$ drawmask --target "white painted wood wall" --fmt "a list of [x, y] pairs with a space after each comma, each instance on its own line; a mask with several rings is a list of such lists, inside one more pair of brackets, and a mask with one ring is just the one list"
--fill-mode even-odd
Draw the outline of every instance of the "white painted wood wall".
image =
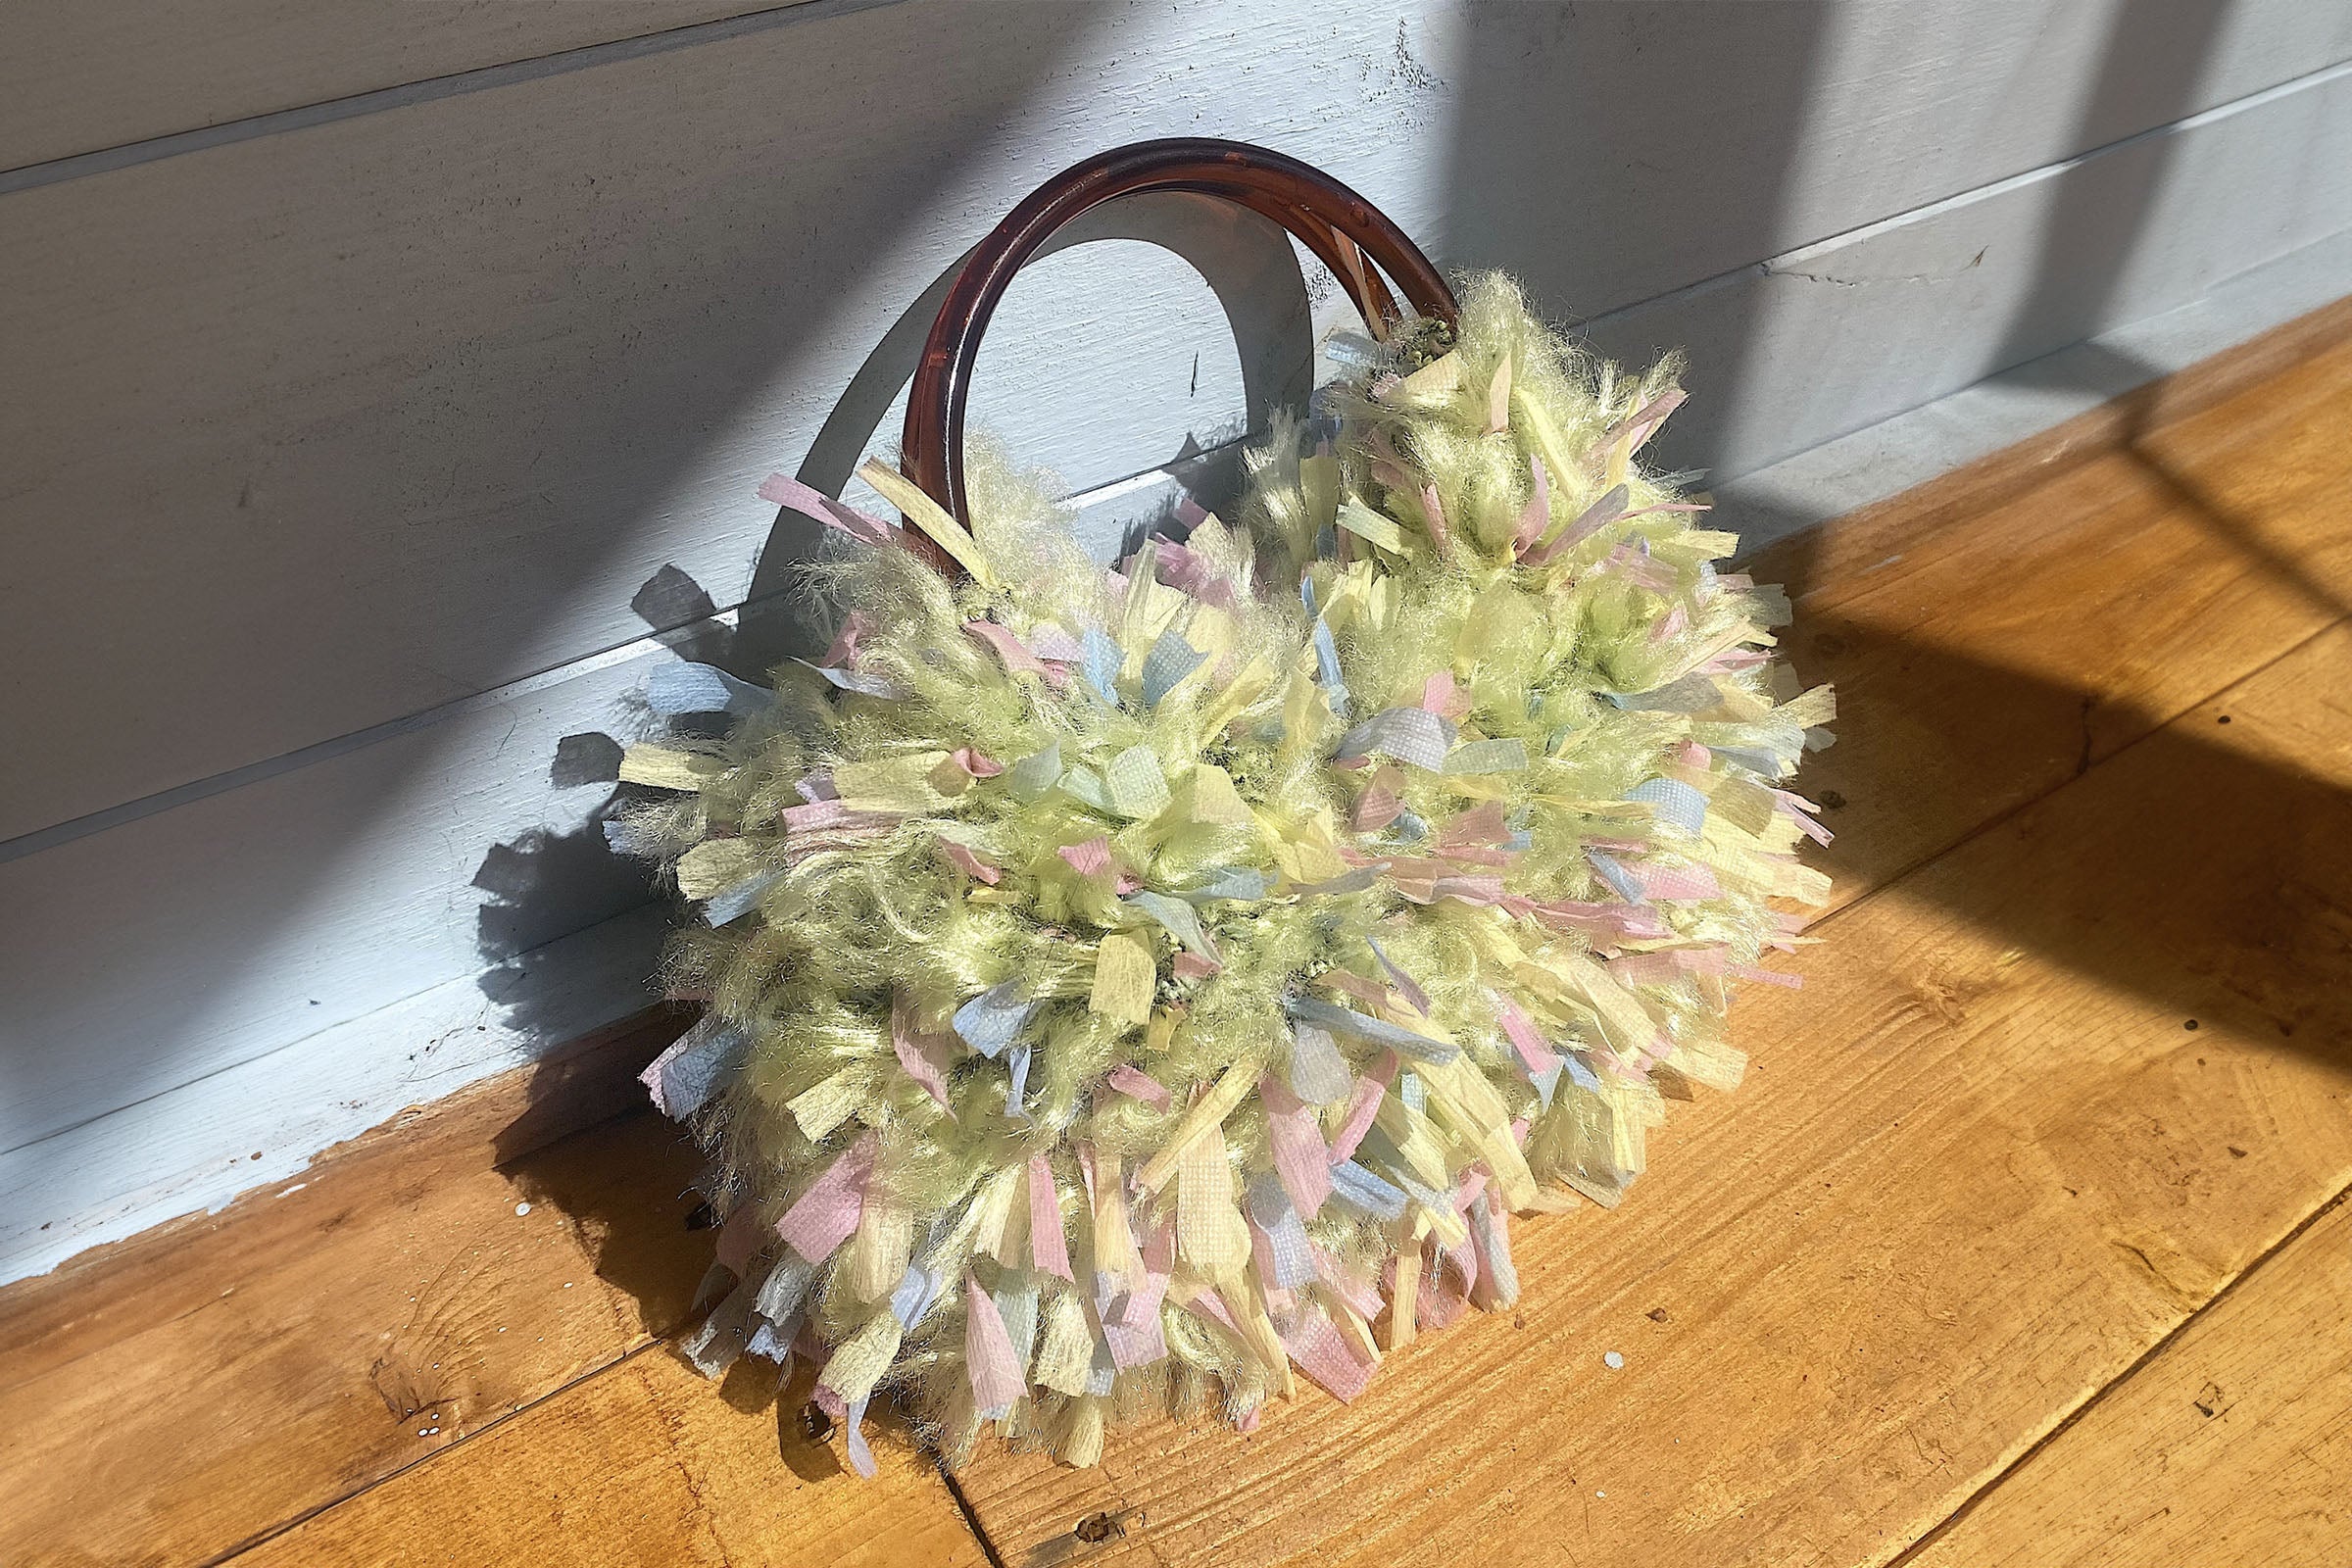
[[[811, 532], [754, 497], [770, 469], [845, 474], [905, 362], [909, 307], [1028, 187], [1080, 155], [1150, 134], [1209, 133], [1270, 144], [1323, 165], [1385, 206], [1446, 266], [1503, 266], [1619, 355], [1687, 346], [1695, 397], [1669, 454], [1732, 480], [2098, 333], [2193, 303], [2231, 279], [2352, 233], [2352, 8], [2338, 0], [2032, 0], [1541, 4], [993, 0], [510, 0], [355, 9], [303, 0], [67, 7], [12, 0], [0, 16], [0, 1278], [296, 1171], [322, 1146], [636, 1007], [662, 917], [596, 829], [636, 685], [675, 643], [727, 652], [746, 598], [769, 647], [795, 628], [760, 599]], [[1242, 226], [1171, 209], [1247, 320], [1239, 344], [1207, 283], [1169, 253], [1129, 240], [1067, 249], [1024, 275], [989, 342], [974, 416], [1083, 489], [1231, 440], [1305, 353], [1307, 306], [1283, 251]], [[826, 447], [810, 448], [873, 355]]]

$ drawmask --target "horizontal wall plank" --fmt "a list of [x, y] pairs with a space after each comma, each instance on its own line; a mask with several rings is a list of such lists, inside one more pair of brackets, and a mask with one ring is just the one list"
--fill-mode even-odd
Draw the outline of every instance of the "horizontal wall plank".
[[[18, 368], [0, 416], [19, 461], [0, 519], [39, 545], [0, 594], [27, 730], [53, 738], [56, 765], [15, 770], [0, 801], [0, 835], [36, 829], [550, 668], [632, 635], [627, 603], [661, 564], [677, 563], [726, 605], [743, 594], [773, 516], [751, 493], [770, 466], [792, 467], [886, 326], [1036, 177], [1128, 136], [1205, 130], [1270, 142], [1334, 168], [1452, 260], [1508, 261], [1555, 311], [1607, 312], [1973, 184], [2329, 58], [2306, 6], [2249, 5], [2208, 80], [2174, 61], [2124, 79], [2178, 85], [2173, 99], [2083, 88], [2101, 8], [1997, 7], [1959, 43], [1920, 31], [1902, 8], [1610, 7], [1549, 14], [1536, 62], [1577, 75], [1592, 122], [1527, 129], [1553, 162], [1524, 180], [1476, 108], [1517, 92], [1484, 22], [1395, 0], [1335, 32], [1327, 10], [1299, 4], [1254, 12], [1248, 26], [1196, 0], [1172, 8], [891, 5], [383, 113], [11, 195], [0, 236], [0, 324]], [[1231, 427], [1240, 409], [1230, 336], [1205, 297], [1105, 257], [993, 336], [976, 416], [1082, 485], [1144, 468]], [[1956, 346], [1920, 354], [1860, 301], [1782, 303], [1778, 286], [1717, 287], [1604, 335], [1615, 345], [1690, 344], [1702, 392], [1686, 444], [1728, 472], [1928, 396], [1997, 358], [1999, 294], [1981, 278], [1892, 311], [1913, 331], [1932, 318]], [[2241, 265], [2251, 239], [2191, 222], [2163, 248], [2208, 280]], [[2001, 100], [2017, 97], [1925, 163], [1903, 127]], [[1807, 385], [1824, 318], [1857, 360], [1835, 395]], [[2047, 206], [2028, 200], [1985, 265], [2025, 277], [2013, 241]], [[1708, 407], [1774, 406], [1772, 429], [1707, 423]], [[2308, 215], [2324, 220], [2333, 185], [2317, 162]], [[1965, 264], [1890, 257], [1875, 277]], [[2133, 303], [2178, 301], [2150, 278]], [[1365, 137], [1367, 114], [1400, 134]]]
[[2352, 230], [2347, 230], [2224, 282], [2185, 306], [2121, 326], [1996, 374], [1962, 390], [1715, 486], [1718, 524], [1738, 531], [1748, 551], [1938, 478], [2085, 415], [2114, 399], [2169, 404], [2173, 393], [2155, 386], [2229, 347], [2263, 338], [2275, 368], [2302, 351], [2302, 345], [2274, 328], [2338, 304], [2352, 287]]
[[[634, 695], [665, 652], [657, 648], [566, 679], [472, 705], [448, 718], [0, 864], [0, 906], [10, 910], [11, 935], [0, 947], [0, 995], [8, 996], [8, 1094], [0, 1103], [0, 1150], [10, 1150], [450, 983], [490, 1005], [470, 977], [643, 903], [651, 890], [642, 871], [609, 854], [598, 814], [612, 795], [613, 733], [630, 737]], [[353, 1061], [354, 1074], [401, 1070], [399, 1061]]]
[[1593, 321], [1591, 337], [1615, 356], [1636, 361], [1688, 345], [1693, 404], [1660, 439], [1666, 462], [1706, 465], [1736, 477], [1964, 388], [1988, 375], [2108, 329], [2192, 302], [2217, 284], [2352, 227], [2352, 66], [2340, 66], [2156, 135], [2076, 163], [2034, 172]]
[[1951, 8], [1880, 0], [1841, 4], [1670, 0], [1663, 4], [1486, 6], [1467, 10], [1450, 64], [1459, 102], [1450, 138], [1446, 249], [1453, 264], [1503, 267], [1521, 275], [1554, 310], [1586, 316], [1604, 312], [2140, 134], [2352, 58], [2352, 14], [2291, 0], [1998, 0]]
[[[242, 1193], [299, 1178], [318, 1152], [503, 1070], [524, 1068], [554, 1072], [616, 1022], [642, 1013], [658, 1000], [648, 982], [666, 928], [663, 910], [644, 906], [524, 955], [513, 965], [456, 979], [273, 1051], [232, 1063], [0, 1154], [0, 1283], [45, 1272], [86, 1249], [131, 1236], [170, 1219], [222, 1207]], [[101, 1066], [110, 1055], [137, 1057], [118, 1045], [91, 1057]]]
[[[9, 770], [0, 836], [37, 828], [501, 684], [636, 635], [629, 601], [662, 565], [678, 564], [725, 606], [741, 599], [775, 514], [753, 493], [766, 471], [795, 468], [876, 340], [1020, 193], [1058, 167], [1127, 136], [1213, 126], [1289, 145], [1358, 178], [1424, 229], [1427, 207], [1352, 130], [1363, 53], [1328, 47], [1328, 19], [1302, 6], [1252, 23], [1250, 44], [1287, 64], [1279, 103], [1231, 67], [1236, 35], [1196, 3], [1173, 11], [905, 5], [833, 13], [755, 35], [268, 138], [0, 198], [0, 325], [19, 372], [0, 393], [0, 425], [18, 462], [0, 518], [43, 543], [0, 589], [28, 729], [58, 734], [57, 766]], [[983, 368], [975, 416], [1082, 485], [1139, 470], [1227, 433], [1242, 405], [1232, 338], [1206, 290], [1116, 256], [1074, 299], [1048, 266], [1007, 303]], [[56, 593], [73, 600], [72, 628], [41, 608]], [[99, 711], [139, 716], [137, 740]]]
[[430, 0], [384, 9], [324, 6], [303, 0], [221, 0], [194, 9], [155, 0], [98, 6], [49, 5], [32, 0], [7, 8], [8, 49], [0, 54], [0, 171], [132, 142], [757, 11], [778, 10], [807, 0], [507, 0], [488, 6]]

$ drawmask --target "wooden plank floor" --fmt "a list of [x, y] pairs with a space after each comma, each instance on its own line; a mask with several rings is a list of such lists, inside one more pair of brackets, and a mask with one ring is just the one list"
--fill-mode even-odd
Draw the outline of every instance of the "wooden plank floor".
[[[1079, 1473], [989, 1448], [950, 1483], [902, 1441], [862, 1485], [795, 1428], [795, 1392], [695, 1379], [668, 1349], [710, 1242], [688, 1224], [688, 1153], [650, 1111], [596, 1120], [657, 1034], [620, 1035], [558, 1073], [492, 1085], [322, 1160], [310, 1177], [0, 1293], [0, 1564], [1152, 1562], [2070, 1563], [2352, 1563], [2352, 301], [1993, 459], [1774, 550], [1757, 570], [1792, 584], [1799, 671], [1840, 685], [1840, 742], [1806, 778], [1841, 835], [1825, 858], [1841, 884], [1802, 992], [1747, 996], [1734, 1019], [1756, 1063], [1742, 1091], [1678, 1107], [1628, 1204], [1521, 1224], [1522, 1305], [1416, 1343], [1348, 1408], [1308, 1391], [1249, 1437], [1157, 1424], [1113, 1437], [1101, 1469]], [[1107, 1512], [1125, 1532], [1081, 1542], [1078, 1522]]]

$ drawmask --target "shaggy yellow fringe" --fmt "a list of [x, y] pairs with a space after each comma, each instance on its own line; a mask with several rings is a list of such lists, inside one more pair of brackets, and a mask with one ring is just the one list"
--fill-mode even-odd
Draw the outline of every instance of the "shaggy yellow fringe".
[[1642, 445], [1681, 399], [1671, 363], [1629, 378], [1545, 330], [1503, 278], [1470, 280], [1457, 331], [1425, 325], [1318, 397], [1318, 418], [1254, 452], [1239, 528], [1209, 516], [1107, 571], [1080, 554], [1040, 484], [981, 462], [968, 539], [892, 473], [875, 482], [965, 565], [955, 587], [925, 569], [890, 524], [807, 500], [862, 543], [821, 574], [851, 616], [827, 659], [775, 671], [771, 691], [685, 665], [655, 684], [657, 708], [738, 715], [721, 743], [667, 738], [631, 749], [622, 777], [671, 793], [615, 824], [614, 841], [662, 859], [707, 917], [676, 944], [669, 980], [709, 1015], [647, 1074], [658, 1102], [692, 1124], [712, 1152], [723, 1298], [688, 1348], [713, 1372], [741, 1353], [808, 1355], [863, 1469], [860, 1417], [877, 1391], [898, 1391], [943, 1452], [960, 1459], [987, 1426], [1084, 1465], [1109, 1425], [1148, 1410], [1216, 1407], [1245, 1429], [1300, 1375], [1352, 1398], [1388, 1348], [1463, 1311], [1514, 1300], [1509, 1216], [1620, 1200], [1669, 1095], [1737, 1085], [1743, 1059], [1721, 1033], [1730, 990], [1802, 938], [1776, 903], [1819, 904], [1828, 884], [1796, 858], [1814, 808], [1780, 787], [1834, 713], [1827, 688], [1800, 692], [1768, 655], [1787, 601], [1714, 565], [1736, 542], [1639, 462]]

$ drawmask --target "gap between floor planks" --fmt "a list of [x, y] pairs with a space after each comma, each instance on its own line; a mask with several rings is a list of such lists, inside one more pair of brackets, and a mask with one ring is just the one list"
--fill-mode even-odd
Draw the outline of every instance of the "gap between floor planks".
[[[2055, 482], [2063, 489], [2070, 471], [2080, 482], [2082, 471], [2097, 465], [2104, 451], [2128, 444], [2116, 439], [2116, 420], [2130, 417], [2129, 445], [2139, 446], [2185, 418], [2201, 401], [2208, 407], [2245, 389], [2245, 382], [2292, 372], [2298, 361], [2323, 352], [2331, 340], [2341, 340], [2341, 309], [2331, 324], [2328, 312], [2294, 325], [2220, 363], [2199, 368], [2155, 390], [2129, 401], [2122, 410], [2110, 408], [2076, 423], [2088, 429], [2062, 433], [2029, 445], [2042, 449], [2030, 463], [2027, 479], [2019, 481], [2013, 466], [2005, 477], [2001, 458], [1913, 493], [1908, 506], [1900, 501], [1836, 526], [1800, 546], [1783, 548], [1770, 558], [1783, 574], [1796, 578], [1800, 592], [1801, 613], [1800, 634], [1822, 640], [1822, 628], [1854, 605], [1875, 598], [1883, 599], [1905, 579], [1919, 579], [1923, 570], [1932, 581], [1935, 561], [1968, 551], [1967, 537], [1935, 530], [1938, 524], [1960, 522], [2006, 487], [2013, 493], [2021, 482], [2043, 487], [2052, 483], [2052, 469], [2059, 469]], [[1916, 865], [1964, 834], [1981, 829], [1994, 815], [2014, 812], [2021, 805], [2072, 775], [2080, 734], [2089, 734], [2071, 700], [2055, 709], [2047, 699], [2060, 685], [2027, 657], [2015, 669], [1988, 665], [2005, 684], [1994, 696], [2005, 698], [2031, 697], [2040, 701], [2021, 704], [1988, 701], [1984, 691], [1974, 692], [1978, 712], [1961, 716], [1983, 722], [1988, 709], [2003, 708], [2014, 716], [2021, 713], [2045, 744], [2052, 734], [2061, 734], [2067, 744], [2057, 750], [2067, 755], [2048, 757], [2049, 745], [2038, 744], [2031, 758], [2003, 756], [2003, 760], [2021, 761], [2003, 789], [1986, 790], [1979, 780], [1975, 792], [1930, 789], [1906, 810], [1892, 813], [1882, 801], [1866, 797], [1847, 812], [1841, 825], [1849, 831], [1838, 858], [1847, 858], [1857, 838], [1869, 854], [1863, 861], [1850, 861], [1838, 867], [1850, 879], [1872, 880], [1868, 860], [1877, 860], [1882, 877], [1887, 870]], [[568, 1365], [559, 1356], [543, 1364], [503, 1365], [475, 1386], [460, 1392], [459, 1405], [466, 1410], [465, 1418], [488, 1422], [501, 1414], [497, 1406], [527, 1411], [553, 1388], [575, 1389], [622, 1355], [643, 1345], [648, 1327], [662, 1329], [673, 1326], [679, 1302], [629, 1301], [627, 1290], [606, 1287], [599, 1304], [604, 1326], [586, 1325], [586, 1339], [567, 1342]], [[2093, 687], [2122, 696], [2114, 724], [2080, 747], [2081, 753], [2112, 752], [2135, 727], [2144, 735], [2147, 723], [2198, 699], [2233, 674], [2242, 674], [2247, 666], [2242, 661], [2252, 652], [2240, 634], [2235, 642], [2218, 651], [2206, 649], [2203, 664], [2192, 659], [2188, 670], [2170, 667], [2155, 670], [2126, 667], [2135, 651], [2143, 658], [2148, 652], [2145, 637], [2114, 639], [2121, 663], [2097, 672], [2106, 682]], [[377, 1443], [378, 1460], [353, 1454], [356, 1466], [333, 1465], [337, 1480], [313, 1487], [308, 1503], [294, 1503], [276, 1514], [277, 1524], [261, 1529], [264, 1536], [281, 1530], [293, 1519], [334, 1510], [336, 1499], [366, 1493], [388, 1470], [404, 1470], [411, 1477], [445, 1468], [446, 1462], [416, 1470], [414, 1447], [400, 1457]], [[626, 1170], [613, 1174], [614, 1185], [631, 1191], [611, 1193], [578, 1204], [587, 1211], [582, 1232], [631, 1230], [634, 1221], [618, 1223], [609, 1214], [599, 1216], [594, 1205], [599, 1201], [615, 1208], [660, 1206], [644, 1201], [649, 1175], [677, 1173], [681, 1180], [686, 1167], [672, 1151], [656, 1157], [642, 1153], [620, 1161]], [[125, 1333], [120, 1324], [138, 1315], [64, 1302], [51, 1291], [49, 1323], [68, 1343], [82, 1338], [93, 1348], [139, 1336]], [[269, 1418], [278, 1412], [265, 1408], [256, 1414], [254, 1392], [248, 1388], [233, 1396], [225, 1409], [240, 1411], [240, 1417], [221, 1424], [245, 1431], [222, 1436], [230, 1451], [246, 1454], [246, 1472], [270, 1449], [272, 1438], [282, 1445], [290, 1434], [274, 1428]], [[666, 1272], [675, 1293], [690, 1288], [693, 1265], [686, 1254], [693, 1251], [675, 1215], [670, 1217], [669, 1246], [655, 1249], [635, 1266], [644, 1279]], [[1886, 659], [1874, 646], [1807, 650], [1799, 643], [1800, 667], [1810, 676], [1823, 664], [1850, 666], [1843, 678], [1859, 678], [1867, 685], [1873, 658]], [[2200, 598], [2221, 603], [2232, 595], [2270, 612], [2280, 608], [2267, 603], [2249, 573], [2207, 570], [2210, 581]], [[233, 1549], [240, 1541], [252, 1541], [256, 1534], [249, 1529], [205, 1546], [199, 1539], [180, 1539], [163, 1544], [167, 1554], [154, 1560], [194, 1560]], [[1887, 746], [1884, 725], [1865, 730], [1849, 727], [1847, 744], [1825, 759], [1834, 774], [1840, 755], [1851, 760], [1870, 752], [1875, 737]], [[615, 1136], [625, 1148], [633, 1138], [641, 1150], [659, 1144], [662, 1134], [639, 1116], [616, 1125]], [[602, 1242], [592, 1234], [573, 1246], [569, 1256], [561, 1260], [585, 1274], [593, 1266], [612, 1266], [612, 1258], [589, 1255]], [[1887, 554], [1905, 557], [1904, 571], [1891, 575], [1886, 565], [1873, 572], [1863, 568], [1884, 559], [1870, 554], [1891, 544]], [[2061, 526], [2056, 533], [2080, 545], [2097, 534], [2079, 517], [2073, 526]], [[214, 1222], [193, 1245], [211, 1245], [226, 1240], [227, 1223]], [[211, 1304], [184, 1293], [177, 1298], [181, 1314], [195, 1315]], [[137, 1549], [131, 1541], [116, 1539], [116, 1555], [87, 1560], [132, 1560], [126, 1551]], [[39, 1404], [17, 1406], [11, 1424], [21, 1434], [24, 1417], [37, 1415]], [[1929, 691], [1948, 685], [1954, 671], [1930, 669]], [[322, 1232], [350, 1222], [349, 1210], [323, 1216]], [[200, 1478], [209, 1490], [232, 1479], [231, 1475], [215, 1472]], [[19, 1351], [30, 1348], [27, 1340], [0, 1329], [0, 1346], [13, 1339]], [[1859, 703], [1848, 702], [1849, 722], [1858, 708], [1868, 713], [1873, 707], [1865, 691]], [[40, 1346], [47, 1359], [68, 1346], [51, 1339]], [[329, 1430], [310, 1431], [308, 1437], [331, 1443], [342, 1434]], [[154, 1322], [155, 1298], [148, 1297], [143, 1321]], [[544, 1200], [563, 1212], [563, 1197], [552, 1192]], [[2277, 615], [2233, 617], [2231, 622], [2275, 620]], [[517, 1312], [540, 1309], [518, 1298], [511, 1303]], [[593, 1276], [576, 1282], [595, 1290], [606, 1283]], [[14, 1308], [24, 1298], [14, 1292], [0, 1298]], [[1940, 769], [1929, 768], [1930, 784], [1943, 782]], [[2012, 540], [2033, 563], [2029, 541]], [[205, 1407], [220, 1411], [224, 1405], [210, 1398], [200, 1401]], [[576, 1309], [569, 1319], [560, 1314], [555, 1321], [579, 1324]], [[448, 1435], [454, 1441], [461, 1429], [455, 1417]], [[29, 1369], [29, 1382], [44, 1382], [37, 1369]], [[493, 1294], [508, 1288], [508, 1280], [491, 1284]], [[52, 1451], [42, 1457], [64, 1459], [70, 1456]], [[452, 1216], [426, 1216], [448, 1225]], [[462, 1215], [454, 1221], [461, 1233], [466, 1221]], [[2227, 668], [2231, 658], [2241, 661], [2233, 671]], [[249, 1332], [263, 1328], [261, 1323], [242, 1325]], [[440, 1394], [438, 1389], [417, 1389], [417, 1394]], [[299, 1196], [277, 1200], [289, 1204], [300, 1201]], [[20, 1388], [26, 1379], [13, 1379], [9, 1385]], [[510, 1420], [499, 1427], [504, 1432], [516, 1425]], [[321, 1186], [328, 1185], [323, 1169], [318, 1179]], [[2275, 636], [2279, 627], [2267, 625], [2266, 632]], [[575, 1160], [610, 1167], [612, 1162]], [[102, 1274], [104, 1269], [68, 1271]], [[2012, 453], [2007, 459], [2014, 466], [2020, 455]], [[276, 1324], [276, 1333], [286, 1333], [284, 1324]], [[174, 1544], [183, 1554], [170, 1554]], [[330, 1429], [344, 1424], [329, 1420]], [[375, 1393], [382, 1395], [380, 1376]], [[2159, 462], [2163, 443], [2157, 442]], [[2052, 761], [2067, 764], [2053, 769]]]
[[[2174, 1568], [2188, 1562], [2321, 1564], [2352, 1558], [2352, 1505], [2337, 1479], [2352, 1472], [2352, 1322], [2344, 1313], [2344, 1287], [2352, 1281], [2352, 1187], [2337, 1195], [1898, 1558], [1888, 1568]], [[2201, 1510], [2183, 1509], [2171, 1473], [2177, 1455], [2200, 1478]]]

